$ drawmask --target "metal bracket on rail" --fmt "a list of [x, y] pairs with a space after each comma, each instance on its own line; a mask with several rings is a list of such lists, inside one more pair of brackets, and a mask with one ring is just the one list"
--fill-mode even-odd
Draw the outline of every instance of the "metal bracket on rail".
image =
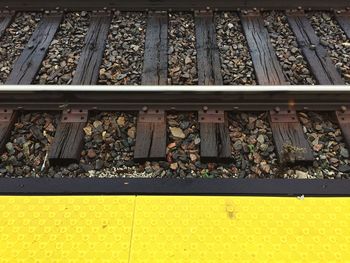
[[290, 16], [295, 15], [297, 16], [298, 15], [303, 15], [305, 14], [304, 10], [300, 7], [297, 8], [299, 9], [290, 9], [286, 11], [287, 16], [288, 15], [292, 15]]
[[208, 7], [204, 10], [195, 10], [195, 16], [202, 15], [207, 15], [211, 16], [213, 15], [213, 11], [209, 9], [211, 8], [209, 7]]
[[345, 9], [339, 9], [335, 10], [335, 13], [339, 16], [343, 16], [341, 15], [348, 16], [350, 15], [350, 7], [349, 7]]
[[241, 11], [241, 15], [244, 16], [258, 16], [260, 15], [260, 11], [256, 8], [252, 8], [254, 9], [245, 9]]
[[0, 108], [0, 123], [6, 123], [11, 121], [11, 118], [13, 114], [13, 110], [11, 109], [4, 108]]
[[61, 121], [63, 123], [82, 123], [87, 122], [88, 116], [88, 110], [84, 109], [67, 109], [63, 111]]
[[160, 109], [149, 109], [146, 107], [145, 106], [143, 110], [139, 112], [139, 117], [138, 122], [143, 123], [160, 123], [165, 122], [165, 111]]
[[297, 115], [295, 110], [280, 110], [278, 107], [277, 109], [273, 110], [270, 111], [270, 121], [273, 123], [297, 123], [298, 121]]
[[350, 122], [350, 110], [343, 110], [345, 111], [341, 110], [343, 111], [337, 111], [335, 112], [336, 114], [337, 119], [340, 124], [349, 124]]
[[225, 119], [225, 114], [223, 110], [218, 110], [212, 109], [214, 110], [203, 109], [198, 112], [198, 119], [200, 123], [224, 123]]

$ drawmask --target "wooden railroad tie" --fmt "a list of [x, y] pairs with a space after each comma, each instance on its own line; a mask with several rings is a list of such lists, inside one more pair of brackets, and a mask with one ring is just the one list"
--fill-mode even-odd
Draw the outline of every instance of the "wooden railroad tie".
[[5, 146], [9, 139], [11, 134], [11, 130], [12, 130], [16, 120], [17, 120], [17, 112], [12, 110], [13, 109], [0, 108], [0, 154], [4, 153]]
[[167, 56], [168, 48], [167, 44], [168, 30], [168, 16], [166, 12], [151, 12], [148, 16], [146, 33], [145, 42], [145, 46], [143, 67], [142, 78], [142, 85], [167, 85], [168, 54]]
[[344, 82], [328, 54], [327, 50], [320, 44], [320, 41], [315, 32], [310, 22], [302, 11], [298, 11], [296, 12], [291, 12], [287, 13], [287, 19], [291, 28], [295, 35], [300, 48], [301, 48], [303, 54], [310, 67], [312, 73], [317, 80], [318, 84], [325, 85], [344, 85]]
[[220, 163], [232, 161], [231, 144], [226, 116], [224, 111], [218, 110], [202, 110], [198, 112], [198, 117], [200, 124], [200, 135], [201, 139], [200, 152], [200, 157], [202, 162], [220, 162]]
[[77, 68], [72, 81], [72, 85], [93, 85], [97, 83], [99, 74], [99, 69], [102, 62], [107, 36], [111, 21], [111, 14], [108, 12], [103, 12], [101, 13], [97, 13], [92, 15], [89, 28], [85, 38], [84, 46], [81, 53]]
[[44, 16], [39, 23], [39, 24], [33, 33], [26, 46], [14, 64], [13, 68], [9, 76], [6, 81], [6, 84], [31, 84], [35, 78], [37, 73], [41, 66], [47, 52], [50, 44], [59, 26], [62, 19], [62, 13], [53, 13]]
[[269, 111], [269, 119], [274, 141], [277, 156], [280, 163], [291, 164], [296, 164], [312, 162], [314, 159], [314, 155], [309, 143], [305, 137], [302, 126], [297, 117], [296, 111], [292, 110], [281, 110], [277, 111]]
[[346, 35], [349, 40], [350, 38], [350, 10], [344, 11], [345, 10], [341, 11], [339, 9], [336, 13], [336, 17], [337, 21], [342, 29]]
[[267, 30], [264, 25], [264, 21], [262, 17], [259, 12], [245, 12], [241, 14], [241, 19], [243, 27], [255, 71], [257, 81], [259, 85], [284, 85], [288, 84], [285, 79], [282, 69], [281, 65], [278, 60], [273, 47], [270, 41], [270, 38]]
[[217, 44], [213, 15], [211, 11], [206, 12], [195, 12], [195, 21], [196, 43], [197, 57], [198, 79], [198, 85], [222, 85], [223, 83], [221, 72], [220, 57]]
[[81, 109], [72, 109], [68, 110], [65, 110], [62, 115], [61, 120], [57, 128], [54, 139], [49, 151], [48, 157], [51, 165], [67, 165], [71, 163], [77, 163], [79, 162], [84, 141], [84, 133], [83, 129], [86, 125], [88, 118], [88, 111]]
[[350, 111], [348, 110], [345, 110], [341, 111], [336, 111], [336, 116], [338, 123], [343, 135], [345, 141], [348, 147], [350, 148]]
[[164, 110], [153, 109], [149, 109], [144, 111], [140, 111], [137, 122], [136, 143], [134, 153], [134, 160], [138, 162], [162, 160], [165, 160], [166, 156], [166, 144], [167, 140], [166, 123], [166, 115]]
[[12, 21], [14, 16], [14, 12], [1, 13], [0, 11], [0, 39], [4, 34], [6, 29], [10, 24]]

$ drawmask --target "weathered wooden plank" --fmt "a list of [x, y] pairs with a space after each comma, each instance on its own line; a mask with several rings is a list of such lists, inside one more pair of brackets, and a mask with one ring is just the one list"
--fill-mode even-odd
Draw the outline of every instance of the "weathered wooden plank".
[[50, 44], [57, 30], [62, 19], [62, 14], [50, 14], [44, 16], [35, 30], [32, 35], [25, 48], [19, 57], [14, 64], [13, 68], [7, 80], [6, 79], [6, 84], [31, 84], [35, 77], [48, 50]]
[[350, 147], [350, 111], [348, 110], [346, 111], [336, 111], [336, 117], [340, 128], [342, 132], [342, 135], [349, 149]]
[[306, 138], [301, 125], [299, 121], [295, 111], [281, 111], [277, 113], [271, 110], [269, 117], [270, 117], [270, 124], [273, 135], [274, 143], [276, 148], [276, 152], [278, 159], [280, 163], [301, 163], [312, 162], [314, 159], [314, 155], [309, 143]]
[[216, 123], [200, 123], [200, 136], [201, 140], [200, 151], [200, 158], [202, 162], [212, 162], [217, 160], [218, 150], [217, 136], [216, 129]]
[[246, 14], [242, 14], [241, 17], [242, 24], [252, 59], [255, 72], [257, 78], [258, 84], [263, 85], [283, 85], [287, 84], [283, 74], [282, 68], [277, 58], [276, 54], [270, 41], [268, 32], [264, 25], [263, 18], [257, 13], [250, 13]]
[[87, 33], [82, 51], [79, 60], [77, 68], [72, 81], [72, 85], [92, 85], [96, 84], [98, 79], [99, 73], [99, 69], [101, 64], [106, 43], [107, 36], [111, 21], [111, 15], [108, 13], [100, 13], [98, 14], [93, 14], [91, 18], [90, 25]]
[[84, 133], [83, 129], [86, 125], [88, 112], [85, 110], [73, 110], [63, 113], [61, 121], [58, 126], [56, 130], [55, 136], [51, 146], [49, 150], [48, 158], [51, 165], [67, 165], [71, 163], [78, 163], [80, 159], [81, 153], [83, 146]]
[[221, 72], [220, 58], [217, 44], [216, 35], [212, 12], [196, 12], [195, 19], [196, 43], [197, 57], [198, 79], [198, 85], [221, 85], [223, 84]]
[[[140, 114], [137, 124], [136, 139], [134, 154], [134, 160], [138, 162], [148, 161], [165, 160], [166, 156], [166, 145], [167, 137], [165, 115], [163, 111], [161, 114], [155, 114], [155, 119], [146, 118], [150, 115], [144, 115]], [[146, 119], [141, 118], [145, 117]]]
[[199, 114], [200, 130], [201, 141], [200, 150], [200, 157], [202, 162], [228, 162], [232, 160], [231, 147], [231, 141], [229, 135], [228, 125], [225, 114], [223, 112], [215, 111], [208, 111], [204, 113], [200, 112]]
[[341, 77], [340, 73], [336, 70], [335, 66], [332, 61], [328, 54], [326, 49], [320, 44], [320, 41], [306, 16], [302, 13], [288, 13], [287, 18], [288, 22], [296, 37], [298, 44], [310, 67], [312, 73], [316, 79], [318, 83], [322, 85], [345, 84]]
[[8, 141], [11, 134], [11, 131], [17, 118], [17, 112], [14, 111], [9, 109], [0, 109], [0, 154], [3, 153], [5, 146]]
[[168, 22], [168, 18], [167, 14], [162, 12], [163, 13], [150, 13], [148, 17], [146, 33], [145, 42], [144, 60], [143, 64], [142, 81], [142, 85], [167, 85], [167, 69], [168, 65], [167, 58], [167, 38]]
[[344, 12], [337, 14], [336, 13], [336, 18], [340, 26], [346, 35], [349, 40], [350, 38], [350, 11], [346, 11], [348, 12]]
[[13, 18], [13, 14], [11, 13], [5, 13], [7, 14], [1, 13], [0, 16], [0, 38], [2, 37], [6, 30], [6, 29], [10, 24]]

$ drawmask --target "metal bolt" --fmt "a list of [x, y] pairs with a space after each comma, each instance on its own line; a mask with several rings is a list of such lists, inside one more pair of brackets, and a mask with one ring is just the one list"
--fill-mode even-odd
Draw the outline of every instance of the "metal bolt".
[[143, 112], [147, 112], [148, 111], [148, 107], [147, 106], [143, 106], [142, 109]]
[[210, 7], [208, 6], [207, 5], [206, 10], [210, 10]]
[[337, 14], [341, 14], [341, 11], [339, 10], [336, 11]]
[[204, 112], [208, 111], [208, 106], [203, 106], [203, 110]]
[[300, 6], [297, 7], [298, 10], [302, 10], [302, 7]]
[[280, 108], [279, 107], [275, 107], [274, 110], [276, 113], [280, 112]]
[[310, 49], [313, 50], [317, 49], [316, 48], [316, 47], [313, 43], [311, 46], [310, 44]]
[[342, 107], [341, 105], [341, 110], [343, 113], [347, 111], [347, 107], [343, 105]]

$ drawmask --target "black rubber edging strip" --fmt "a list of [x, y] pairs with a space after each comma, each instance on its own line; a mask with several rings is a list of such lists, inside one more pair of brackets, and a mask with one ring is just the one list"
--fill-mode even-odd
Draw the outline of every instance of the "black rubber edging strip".
[[134, 178], [130, 179], [122, 178], [0, 178], [0, 195], [191, 195], [214, 196], [321, 196], [329, 197], [334, 196], [350, 196], [350, 180], [302, 179], [194, 179], [158, 178]]

